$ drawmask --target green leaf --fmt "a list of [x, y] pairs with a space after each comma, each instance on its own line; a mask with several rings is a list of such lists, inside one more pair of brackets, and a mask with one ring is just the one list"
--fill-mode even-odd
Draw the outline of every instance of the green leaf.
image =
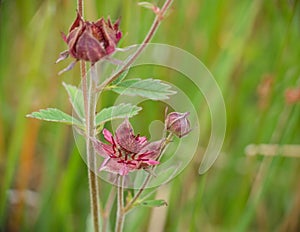
[[147, 200], [140, 203], [141, 206], [152, 207], [157, 207], [166, 206], [168, 205], [166, 201], [165, 200], [161, 200], [161, 199], [159, 200]]
[[113, 119], [122, 118], [128, 118], [132, 117], [138, 113], [142, 108], [135, 105], [127, 104], [122, 103], [122, 104], [116, 106], [112, 106], [107, 108], [105, 108], [99, 112], [96, 116], [96, 126], [97, 126]]
[[113, 87], [113, 85], [117, 85], [122, 81], [124, 80], [127, 75], [129, 71], [129, 68], [125, 70], [119, 75], [120, 76], [116, 78], [111, 84]]
[[42, 109], [36, 112], [26, 115], [26, 117], [28, 117], [42, 120], [47, 121], [55, 122], [59, 122], [71, 125], [76, 125], [82, 127], [82, 124], [76, 119], [60, 110], [55, 108], [49, 108], [47, 109]]
[[71, 102], [72, 106], [75, 111], [77, 115], [80, 119], [84, 119], [84, 103], [82, 90], [81, 90], [76, 87], [72, 85], [67, 84], [63, 82], [63, 85], [68, 93], [70, 102]]
[[171, 86], [157, 79], [147, 79], [143, 80], [139, 79], [130, 79], [119, 83], [116, 85], [111, 87], [112, 90], [117, 93], [132, 96], [140, 96], [146, 98], [148, 98], [154, 100], [161, 100], [170, 98], [168, 96], [176, 93], [175, 91], [171, 90]]
[[124, 205], [126, 205], [130, 202], [131, 202], [133, 198], [132, 191], [133, 190], [128, 190], [127, 192], [126, 201], [125, 199], [126, 204]]

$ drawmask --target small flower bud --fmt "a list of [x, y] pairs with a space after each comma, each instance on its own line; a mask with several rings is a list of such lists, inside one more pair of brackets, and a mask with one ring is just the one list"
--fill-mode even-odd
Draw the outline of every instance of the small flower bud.
[[189, 112], [183, 113], [176, 112], [172, 112], [168, 114], [165, 120], [165, 124], [167, 131], [168, 131], [174, 134], [180, 138], [186, 135], [191, 131], [190, 127], [190, 123], [187, 117], [189, 116]]

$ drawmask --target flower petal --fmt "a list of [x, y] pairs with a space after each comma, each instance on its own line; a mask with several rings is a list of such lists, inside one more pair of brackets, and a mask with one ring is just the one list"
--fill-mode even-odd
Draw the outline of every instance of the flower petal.
[[110, 157], [110, 154], [108, 148], [109, 150], [109, 146], [96, 139], [92, 139], [92, 141], [95, 151], [100, 155], [105, 158]]
[[147, 142], [147, 138], [144, 136], [142, 137], [138, 136], [137, 138], [138, 142], [142, 144], [146, 142]]
[[144, 163], [146, 163], [150, 165], [157, 165], [161, 162], [154, 160], [147, 160], [149, 161], [144, 161]]
[[150, 143], [141, 150], [138, 156], [138, 158], [146, 158], [155, 160], [160, 154], [160, 150], [163, 142], [165, 140], [157, 140], [159, 141], [152, 142]]
[[118, 140], [123, 140], [123, 138], [127, 138], [129, 135], [133, 135], [133, 129], [127, 117], [119, 126], [117, 129], [115, 134]]
[[77, 10], [77, 16], [75, 20], [71, 26], [69, 30], [69, 32], [70, 32], [77, 27], [79, 27], [81, 23], [82, 25], [84, 22], [84, 21], [81, 16], [79, 12]]
[[118, 163], [115, 159], [105, 159], [101, 165], [99, 171], [107, 171], [113, 173], [118, 174], [120, 169], [122, 168], [122, 164]]
[[118, 127], [115, 134], [116, 136], [116, 140], [117, 144], [123, 148], [125, 150], [129, 152], [136, 153], [136, 154], [139, 153], [144, 146], [147, 145], [147, 141], [145, 137], [143, 137], [135, 136], [134, 133], [133, 129], [128, 119], [125, 119], [123, 123]]
[[116, 159], [105, 159], [100, 167], [99, 171], [106, 171], [111, 173], [118, 174], [123, 176], [128, 174], [129, 172], [134, 170], [134, 168], [130, 167], [130, 166], [123, 163], [118, 163]]
[[104, 136], [104, 137], [109, 143], [113, 144], [114, 143], [113, 140], [111, 132], [104, 128], [102, 132]]
[[78, 61], [79, 60], [76, 60], [71, 63], [65, 68], [58, 73], [58, 75], [60, 75], [65, 72], [70, 70], [73, 69], [73, 68]]
[[110, 157], [115, 157], [115, 153], [116, 153], [113, 147], [114, 146], [110, 146], [112, 145], [102, 143], [102, 147], [104, 150], [105, 152], [106, 150], [106, 154], [112, 156]]
[[92, 36], [92, 32], [87, 30], [85, 30], [78, 39], [75, 50], [76, 50], [76, 54], [72, 54], [75, 58], [85, 60], [85, 61], [96, 62], [100, 59], [106, 55], [105, 49], [101, 46], [100, 42], [94, 37]]
[[122, 164], [122, 168], [119, 170], [119, 174], [122, 176], [124, 176], [128, 174], [129, 173], [129, 169], [127, 165], [126, 164]]
[[69, 51], [67, 50], [65, 51], [64, 51], [59, 54], [59, 58], [57, 59], [55, 63], [58, 63], [63, 60], [67, 59], [69, 55]]
[[111, 158], [109, 157], [107, 157], [102, 163], [99, 169], [99, 171], [100, 171], [104, 170], [107, 164]]

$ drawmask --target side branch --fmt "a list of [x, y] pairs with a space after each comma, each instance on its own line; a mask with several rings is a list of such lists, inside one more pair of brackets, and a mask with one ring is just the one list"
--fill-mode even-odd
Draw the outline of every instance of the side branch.
[[147, 35], [142, 43], [133, 55], [123, 66], [118, 72], [109, 78], [102, 82], [96, 89], [97, 93], [101, 91], [108, 85], [116, 79], [133, 63], [138, 57], [144, 49], [149, 42], [150, 42], [158, 28], [166, 13], [173, 1], [174, 0], [166, 0], [161, 10], [157, 11], [155, 19]]

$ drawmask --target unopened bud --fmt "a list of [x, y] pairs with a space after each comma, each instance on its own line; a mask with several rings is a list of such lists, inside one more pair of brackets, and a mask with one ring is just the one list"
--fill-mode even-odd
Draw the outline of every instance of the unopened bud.
[[174, 134], [180, 138], [186, 135], [191, 131], [190, 124], [190, 123], [187, 117], [189, 116], [189, 112], [183, 113], [176, 112], [172, 112], [168, 114], [165, 120], [165, 124], [167, 131], [168, 131]]
[[77, 60], [71, 64], [62, 72], [70, 70], [73, 67], [75, 62], [79, 60], [88, 61], [92, 63], [92, 64], [107, 56], [111, 54], [115, 51], [117, 44], [123, 35], [119, 29], [119, 19], [113, 24], [110, 19], [106, 20], [102, 18], [95, 22], [84, 21], [79, 13], [77, 13], [77, 17], [73, 23], [67, 35], [62, 33], [62, 37], [68, 46], [68, 50], [61, 53], [60, 56], [56, 62], [57, 63], [65, 59], [70, 55]]

